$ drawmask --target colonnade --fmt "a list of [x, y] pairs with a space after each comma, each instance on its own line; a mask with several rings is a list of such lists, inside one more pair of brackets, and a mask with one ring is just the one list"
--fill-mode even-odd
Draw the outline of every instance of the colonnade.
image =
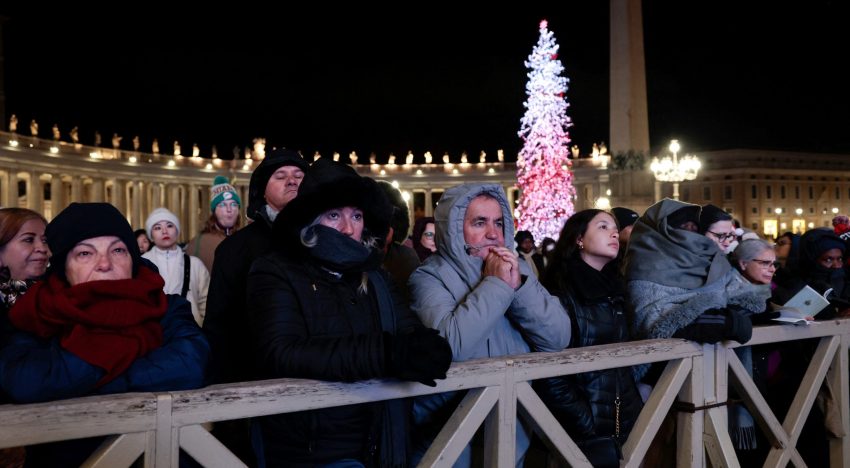
[[[49, 220], [72, 202], [106, 202], [114, 205], [123, 213], [134, 228], [142, 228], [147, 217], [155, 208], [164, 207], [175, 213], [182, 222], [181, 240], [185, 241], [199, 232], [209, 215], [210, 192], [213, 176], [205, 175], [206, 184], [193, 180], [185, 182], [159, 180], [153, 175], [145, 176], [140, 174], [131, 178], [108, 174], [102, 176], [77, 173], [59, 168], [47, 171], [41, 170], [20, 171], [15, 168], [0, 168], [0, 203], [4, 207], [25, 207], [41, 213]], [[244, 183], [235, 183], [244, 205], [248, 203], [248, 186]]]
[[[142, 228], [148, 215], [156, 208], [164, 207], [175, 213], [181, 221], [180, 241], [186, 241], [199, 232], [209, 216], [210, 188], [216, 175], [226, 175], [238, 192], [243, 202], [243, 214], [248, 203], [250, 175], [260, 161], [246, 160], [235, 164], [219, 160], [214, 165], [207, 160], [129, 152], [104, 153], [104, 149], [55, 142], [0, 132], [0, 204], [4, 207], [25, 207], [41, 213], [49, 220], [72, 202], [107, 202], [117, 207], [134, 228]], [[461, 183], [480, 182], [497, 183], [504, 188], [513, 206], [518, 196], [515, 164], [499, 162], [468, 164], [362, 164], [353, 166], [362, 175], [394, 183], [408, 195], [412, 222], [414, 213], [431, 216], [437, 201], [445, 190]]]

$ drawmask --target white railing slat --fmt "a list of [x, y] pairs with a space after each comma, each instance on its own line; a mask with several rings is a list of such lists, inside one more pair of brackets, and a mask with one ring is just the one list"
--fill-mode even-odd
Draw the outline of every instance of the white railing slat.
[[745, 401], [748, 410], [763, 431], [769, 442], [773, 447], [787, 451], [790, 458], [797, 466], [804, 464], [801, 456], [794, 445], [790, 443], [789, 436], [759, 391], [748, 372], [731, 348], [728, 352], [728, 361], [733, 384], [740, 397]]
[[146, 448], [146, 433], [131, 433], [113, 436], [104, 441], [100, 446], [81, 466], [81, 468], [103, 468], [128, 467], [138, 459], [144, 452]]
[[518, 409], [528, 423], [533, 426], [535, 431], [563, 462], [574, 468], [592, 468], [592, 466], [576, 444], [569, 436], [558, 421], [547, 408], [541, 399], [527, 382], [517, 383], [517, 391]]
[[[624, 447], [624, 467], [639, 467], [675, 398], [700, 407], [726, 401], [730, 379], [773, 444], [764, 466], [804, 465], [794, 446], [825, 378], [836, 397], [835, 406], [843, 436], [830, 441], [831, 467], [850, 466], [850, 384], [848, 380], [850, 319], [814, 323], [805, 327], [777, 326], [756, 328], [748, 345], [815, 338], [822, 339], [802, 380], [787, 415], [781, 426], [732, 350], [740, 345], [734, 342], [706, 346], [677, 339], [640, 341], [566, 350], [558, 353], [536, 353], [456, 363], [448, 370], [448, 377], [433, 388], [416, 383], [382, 379], [351, 383], [327, 382], [299, 379], [284, 379], [213, 386], [192, 391], [106, 395], [36, 404], [0, 406], [0, 448], [106, 435], [118, 435], [89, 459], [90, 466], [119, 466], [142, 453], [145, 468], [178, 466], [180, 446], [207, 466], [238, 466], [235, 457], [199, 425], [203, 423], [411, 397], [467, 389], [468, 393], [421, 461], [421, 466], [451, 466], [478, 430], [485, 424], [485, 458], [490, 466], [513, 466], [517, 413], [553, 446], [558, 455], [574, 465], [582, 465], [585, 459], [530, 386], [531, 380], [648, 363], [670, 361], [651, 395]], [[727, 426], [726, 406], [678, 413], [677, 462], [679, 466], [708, 466], [707, 452], [715, 464], [737, 466]]]
[[189, 455], [203, 466], [210, 468], [247, 468], [245, 464], [205, 429], [199, 425], [184, 426], [180, 430], [180, 447]]
[[623, 447], [625, 461], [628, 465], [634, 460], [641, 459], [645, 454], [674, 401], [679, 390], [690, 373], [691, 367], [690, 359], [681, 359], [668, 363], [634, 425], [638, 430], [633, 432]]
[[451, 467], [471, 440], [475, 433], [492, 409], [497, 404], [499, 397], [499, 387], [484, 387], [471, 390], [470, 389], [426, 452], [418, 467]]
[[[688, 412], [680, 411], [676, 416], [677, 466], [698, 467], [704, 466], [704, 458], [703, 437], [705, 420], [703, 411]], [[680, 402], [699, 405], [705, 401], [703, 377], [705, 373], [705, 361], [702, 355], [690, 359], [690, 372], [683, 383], [677, 397]], [[642, 456], [636, 456], [630, 461], [629, 468], [636, 468], [641, 465]]]
[[841, 339], [840, 346], [835, 356], [827, 376], [832, 395], [837, 400], [837, 404], [843, 437], [839, 438], [830, 438], [830, 464], [831, 468], [845, 467], [850, 466], [850, 383], [847, 378], [850, 373], [850, 359], [848, 359], [848, 338], [845, 334]]
[[154, 429], [156, 418], [156, 397], [152, 394], [141, 394], [135, 393], [81, 398], [25, 405], [0, 405], [0, 448], [11, 447], [79, 438], [127, 433], [141, 432]]
[[[795, 446], [818, 392], [840, 343], [840, 336], [822, 337], [815, 352], [783, 422], [783, 428], [788, 435], [789, 445]], [[790, 459], [789, 451], [782, 449], [772, 448], [769, 453], [765, 465], [769, 466], [784, 466]]]

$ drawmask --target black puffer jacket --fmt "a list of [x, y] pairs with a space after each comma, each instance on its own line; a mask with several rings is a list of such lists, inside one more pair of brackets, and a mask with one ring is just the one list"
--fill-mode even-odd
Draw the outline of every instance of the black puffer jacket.
[[[376, 314], [378, 293], [391, 296], [398, 332], [422, 326], [397, 294], [390, 290], [391, 283], [382, 270], [378, 272], [384, 279], [384, 286], [369, 283], [369, 294], [358, 293], [356, 289], [361, 277], [357, 274], [340, 278], [312, 263], [293, 262], [280, 253], [257, 260], [251, 271], [248, 293], [253, 333], [259, 353], [259, 364], [263, 378], [296, 377], [343, 381], [354, 381], [386, 376], [385, 346], [379, 318]], [[266, 459], [272, 466], [275, 461], [286, 460], [291, 466], [312, 465], [347, 458], [356, 458], [362, 461], [372, 459], [377, 436], [371, 429], [380, 415], [383, 403], [348, 406], [265, 417], [260, 420]]]
[[[578, 441], [595, 436], [615, 435], [616, 415], [615, 402], [619, 394], [620, 403], [620, 443], [625, 441], [642, 408], [642, 402], [633, 377], [631, 366], [548, 379], [536, 383], [537, 390], [543, 400], [569, 434]], [[570, 315], [573, 329], [569, 348], [607, 344], [629, 341], [627, 322], [624, 309], [624, 290], [622, 278], [617, 271], [616, 262], [610, 262], [601, 273], [580, 260], [574, 260], [560, 267], [565, 269], [556, 284], [547, 284], [553, 294], [559, 297]]]

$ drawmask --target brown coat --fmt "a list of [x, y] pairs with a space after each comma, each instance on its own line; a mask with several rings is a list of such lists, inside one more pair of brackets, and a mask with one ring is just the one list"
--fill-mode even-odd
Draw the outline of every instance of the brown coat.
[[189, 241], [184, 248], [185, 252], [191, 256], [198, 257], [206, 267], [208, 271], [212, 271], [213, 262], [216, 248], [226, 237], [222, 231], [216, 230], [210, 232], [202, 233]]

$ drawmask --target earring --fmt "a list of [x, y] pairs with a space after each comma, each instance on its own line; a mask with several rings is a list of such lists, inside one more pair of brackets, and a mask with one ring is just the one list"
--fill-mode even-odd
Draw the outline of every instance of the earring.
[[583, 242], [579, 242], [579, 248], [580, 250], [584, 249], [584, 245]]

